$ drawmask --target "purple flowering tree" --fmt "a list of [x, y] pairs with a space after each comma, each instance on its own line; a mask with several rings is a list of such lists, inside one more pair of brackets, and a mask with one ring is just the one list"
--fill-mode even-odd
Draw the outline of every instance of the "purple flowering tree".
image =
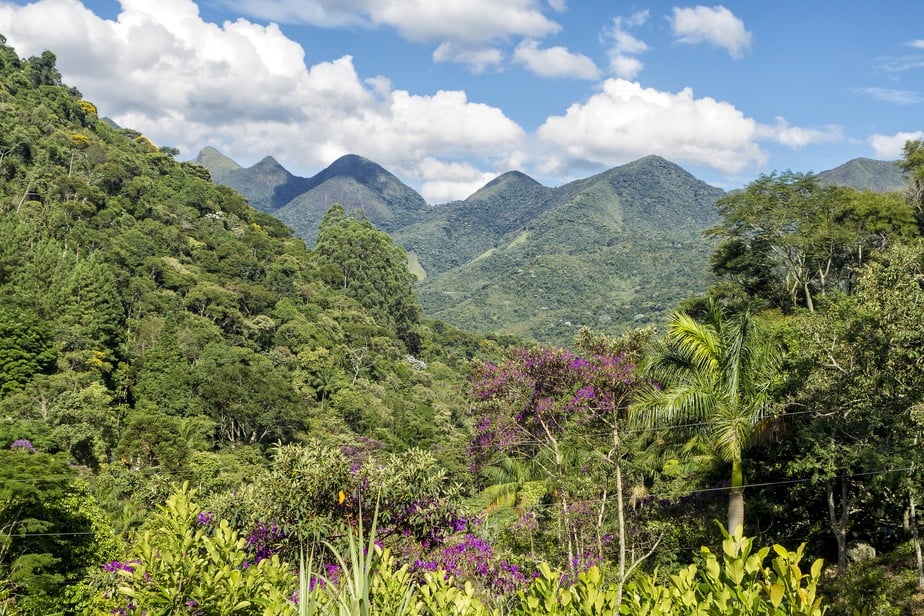
[[584, 330], [577, 341], [580, 354], [565, 349], [544, 347], [511, 349], [499, 364], [485, 363], [476, 366], [471, 379], [473, 437], [469, 449], [473, 470], [478, 471], [498, 465], [508, 458], [540, 467], [547, 485], [546, 499], [554, 509], [557, 526], [555, 539], [564, 550], [568, 565], [573, 569], [600, 561], [611, 538], [605, 531], [611, 501], [615, 498], [618, 532], [620, 579], [626, 578], [625, 551], [625, 524], [623, 514], [622, 462], [625, 455], [622, 431], [631, 397], [639, 387], [636, 364], [650, 331], [640, 331], [619, 339], [601, 337]]

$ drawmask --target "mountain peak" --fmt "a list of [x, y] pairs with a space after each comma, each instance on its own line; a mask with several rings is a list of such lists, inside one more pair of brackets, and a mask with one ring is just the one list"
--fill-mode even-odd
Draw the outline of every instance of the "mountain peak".
[[861, 190], [870, 190], [876, 192], [889, 192], [903, 190], [906, 186], [906, 178], [903, 171], [896, 161], [884, 161], [861, 157], [852, 159], [841, 165], [830, 170], [817, 173], [818, 180], [824, 184], [846, 186]]
[[281, 172], [287, 175], [291, 175], [273, 156], [266, 156], [261, 160], [250, 168], [251, 170], [265, 172], [272, 172], [277, 173]]
[[509, 171], [490, 181], [466, 199], [466, 201], [476, 201], [489, 199], [501, 193], [511, 191], [521, 191], [527, 189], [538, 187], [543, 188], [540, 183], [526, 174], [519, 171]]
[[337, 159], [326, 168], [316, 175], [312, 180], [320, 183], [332, 177], [341, 176], [349, 176], [358, 179], [364, 178], [368, 181], [373, 180], [383, 174], [389, 177], [395, 177], [380, 165], [366, 158], [356, 154], [346, 154]]
[[233, 160], [223, 154], [215, 148], [211, 146], [206, 146], [200, 150], [193, 162], [207, 168], [212, 175], [216, 178], [222, 177], [230, 172], [241, 169], [240, 165]]

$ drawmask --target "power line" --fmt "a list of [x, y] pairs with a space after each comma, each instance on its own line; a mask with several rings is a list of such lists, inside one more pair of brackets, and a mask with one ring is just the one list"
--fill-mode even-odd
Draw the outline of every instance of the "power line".
[[[720, 486], [722, 487], [704, 488], [680, 492], [647, 494], [646, 498], [650, 499], [661, 498], [674, 498], [680, 496], [721, 492], [730, 490], [731, 486]], [[912, 466], [908, 467], [887, 469], [850, 474], [842, 477], [846, 479], [900, 473], [910, 473], [916, 469]], [[815, 478], [810, 477], [795, 479], [754, 483], [742, 485], [742, 489], [815, 482]], [[22, 534], [2, 533], [0, 536], [6, 536], [12, 538], [70, 536], [93, 535], [98, 534], [93, 532], [73, 532], [71, 533], [30, 533]], [[592, 498], [590, 499], [583, 499], [575, 502], [590, 503], [598, 503], [603, 502], [603, 498]], [[553, 503], [543, 505], [535, 505], [536, 508], [553, 508]], [[837, 470], [848, 470], [846, 469], [834, 469]]]

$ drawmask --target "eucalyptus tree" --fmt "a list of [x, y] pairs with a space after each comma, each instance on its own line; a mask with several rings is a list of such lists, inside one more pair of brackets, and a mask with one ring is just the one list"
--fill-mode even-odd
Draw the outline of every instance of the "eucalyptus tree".
[[639, 393], [631, 409], [633, 423], [645, 429], [670, 429], [672, 433], [692, 435], [702, 440], [720, 461], [731, 464], [731, 485], [729, 498], [727, 526], [730, 534], [743, 533], [744, 513], [744, 451], [774, 423], [777, 407], [771, 393], [780, 379], [781, 351], [762, 334], [753, 315], [747, 312], [727, 317], [716, 303], [711, 303], [707, 322], [700, 322], [684, 312], [677, 312], [671, 318], [666, 336], [654, 345], [643, 369], [653, 381]]

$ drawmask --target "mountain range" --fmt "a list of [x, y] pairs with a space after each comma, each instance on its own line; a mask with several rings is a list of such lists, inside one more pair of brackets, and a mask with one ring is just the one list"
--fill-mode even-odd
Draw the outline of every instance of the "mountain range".
[[[410, 270], [419, 278], [418, 296], [426, 314], [466, 329], [512, 334], [552, 343], [569, 344], [581, 326], [616, 334], [629, 325], [664, 322], [670, 310], [685, 297], [704, 291], [712, 281], [707, 264], [714, 245], [701, 232], [719, 222], [714, 203], [725, 191], [704, 183], [677, 165], [654, 155], [557, 187], [547, 187], [520, 171], [502, 174], [464, 200], [432, 205], [379, 164], [354, 154], [343, 156], [312, 178], [295, 177], [270, 156], [245, 169], [213, 148], [204, 148], [194, 161], [208, 168], [214, 181], [235, 189], [249, 199], [254, 206], [279, 218], [312, 246], [322, 217], [332, 203], [340, 203], [348, 210], [360, 210], [377, 227], [389, 233], [408, 253]], [[896, 163], [859, 159], [817, 175], [824, 182], [880, 191], [901, 188], [905, 181]]]

